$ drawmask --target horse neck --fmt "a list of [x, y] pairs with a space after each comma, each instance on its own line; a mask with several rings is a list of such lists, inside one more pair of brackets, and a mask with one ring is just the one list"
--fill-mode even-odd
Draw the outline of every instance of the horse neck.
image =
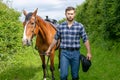
[[44, 38], [42, 39], [46, 40], [49, 33], [48, 31], [48, 27], [47, 24], [41, 17], [37, 16], [36, 19], [37, 17], [36, 21], [37, 19], [37, 23], [39, 30], [41, 38]]

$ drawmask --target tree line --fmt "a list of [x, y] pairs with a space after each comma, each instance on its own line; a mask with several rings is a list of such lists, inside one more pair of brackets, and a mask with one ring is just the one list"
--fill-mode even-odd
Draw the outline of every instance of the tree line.
[[111, 40], [115, 41], [120, 42], [120, 3], [119, 5], [120, 1], [120, 0], [86, 0], [82, 5], [78, 5], [77, 8], [76, 20], [83, 23], [85, 26], [87, 30], [92, 37], [92, 38], [96, 37], [100, 37], [100, 35], [102, 39], [103, 38], [106, 40]]

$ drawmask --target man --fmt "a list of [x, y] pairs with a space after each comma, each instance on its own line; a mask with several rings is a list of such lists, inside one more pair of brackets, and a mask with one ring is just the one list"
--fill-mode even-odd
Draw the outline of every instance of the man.
[[83, 25], [75, 21], [74, 22], [75, 12], [75, 8], [73, 7], [67, 7], [65, 11], [66, 19], [66, 21], [59, 25], [59, 28], [56, 34], [54, 39], [53, 40], [52, 44], [51, 44], [46, 52], [48, 54], [49, 54], [51, 50], [60, 38], [60, 46], [61, 50], [60, 61], [60, 79], [63, 80], [67, 80], [68, 72], [69, 65], [71, 69], [72, 80], [79, 80], [79, 76], [78, 72], [79, 74], [80, 58], [80, 50], [79, 52], [80, 46], [80, 39], [81, 37], [86, 47], [87, 51], [87, 59], [91, 60], [89, 59], [91, 59], [91, 54], [89, 41], [84, 28]]

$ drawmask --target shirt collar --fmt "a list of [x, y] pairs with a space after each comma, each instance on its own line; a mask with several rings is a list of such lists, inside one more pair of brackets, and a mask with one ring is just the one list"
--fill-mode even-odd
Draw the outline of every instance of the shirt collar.
[[[73, 26], [74, 26], [76, 22], [77, 21], [73, 21], [72, 27]], [[68, 25], [68, 23], [69, 22], [65, 21], [65, 25]]]

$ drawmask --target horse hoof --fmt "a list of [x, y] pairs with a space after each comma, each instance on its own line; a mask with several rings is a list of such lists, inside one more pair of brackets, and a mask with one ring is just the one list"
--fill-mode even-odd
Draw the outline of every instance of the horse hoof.
[[42, 79], [45, 80], [46, 80], [46, 78]]

